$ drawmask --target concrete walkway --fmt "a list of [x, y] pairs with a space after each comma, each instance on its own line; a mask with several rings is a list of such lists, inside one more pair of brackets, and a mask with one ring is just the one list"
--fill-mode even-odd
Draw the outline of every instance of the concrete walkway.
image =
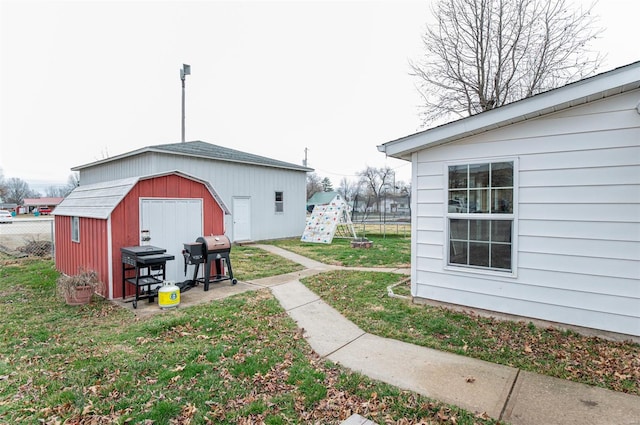
[[[321, 356], [375, 379], [448, 403], [516, 425], [592, 424], [640, 425], [640, 397], [532, 373], [471, 358], [443, 352], [366, 333], [322, 300], [298, 280], [302, 277], [344, 267], [329, 266], [279, 248], [267, 245], [255, 245], [258, 247], [306, 266], [304, 271], [251, 281], [250, 284], [269, 287], [282, 306], [304, 331], [304, 335], [313, 349]], [[407, 274], [407, 269], [374, 269]]]

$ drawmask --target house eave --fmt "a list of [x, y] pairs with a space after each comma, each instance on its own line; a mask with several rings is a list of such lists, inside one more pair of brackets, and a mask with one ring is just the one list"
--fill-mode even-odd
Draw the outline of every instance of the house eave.
[[377, 146], [378, 150], [388, 156], [409, 161], [412, 153], [427, 148], [436, 146], [517, 123], [557, 112], [580, 105], [640, 88], [640, 61], [588, 78], [488, 111], [445, 124], [417, 133], [384, 143]]

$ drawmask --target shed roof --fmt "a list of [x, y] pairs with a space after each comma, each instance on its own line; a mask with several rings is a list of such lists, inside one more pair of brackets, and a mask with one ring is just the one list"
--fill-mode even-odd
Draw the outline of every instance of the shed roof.
[[24, 198], [23, 203], [24, 206], [44, 206], [57, 205], [65, 198], [61, 197], [43, 197], [39, 198]]
[[168, 175], [175, 174], [204, 184], [221, 207], [225, 214], [230, 214], [230, 210], [222, 200], [222, 199], [208, 182], [179, 171], [168, 172], [145, 176], [139, 176], [87, 185], [76, 187], [58, 206], [53, 213], [54, 215], [87, 217], [90, 218], [107, 219], [115, 208], [139, 181]]
[[379, 145], [378, 150], [392, 157], [401, 159], [410, 160], [412, 153], [429, 147], [439, 145], [545, 115], [604, 98], [640, 88], [640, 61], [639, 61], [594, 76], [511, 103], [495, 109], [477, 114]]
[[119, 155], [94, 162], [78, 166], [72, 168], [73, 171], [78, 171], [89, 167], [132, 156], [141, 154], [147, 152], [156, 152], [195, 157], [231, 162], [256, 165], [300, 171], [307, 172], [313, 171], [313, 169], [295, 164], [289, 163], [220, 146], [201, 141], [190, 141], [190, 142], [166, 144], [149, 146]]

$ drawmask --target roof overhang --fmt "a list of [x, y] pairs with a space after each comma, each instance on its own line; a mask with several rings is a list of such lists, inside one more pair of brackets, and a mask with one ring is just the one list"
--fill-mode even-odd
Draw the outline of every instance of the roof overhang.
[[55, 206], [59, 204], [65, 198], [61, 197], [46, 197], [42, 198], [24, 198], [23, 202], [23, 206]]
[[[176, 144], [162, 145], [148, 146], [128, 152], [89, 163], [72, 167], [71, 171], [79, 171], [96, 166], [147, 153], [152, 153], [166, 155], [190, 157], [201, 158], [209, 160], [235, 163], [246, 165], [254, 165], [263, 167], [274, 168], [305, 172], [313, 172], [314, 169], [307, 167], [275, 160], [265, 162], [260, 159], [271, 160], [270, 158], [266, 158], [251, 154], [246, 153], [246, 158], [235, 159], [230, 157], [214, 156], [200, 152], [188, 151], [170, 150], [165, 147], [174, 145]], [[196, 141], [192, 142], [206, 143], [204, 142]], [[229, 150], [229, 148], [222, 148]]]
[[410, 160], [413, 152], [443, 144], [556, 112], [640, 88], [640, 61], [591, 77], [488, 111], [445, 124], [417, 133], [379, 145], [378, 150], [387, 155], [399, 159]]

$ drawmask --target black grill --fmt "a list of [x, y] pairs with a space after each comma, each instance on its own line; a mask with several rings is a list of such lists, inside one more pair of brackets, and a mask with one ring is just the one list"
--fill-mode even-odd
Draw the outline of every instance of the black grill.
[[[193, 276], [190, 285], [195, 286], [200, 283], [204, 283], [204, 290], [208, 292], [210, 283], [217, 283], [226, 280], [230, 280], [234, 285], [238, 282], [233, 276], [232, 268], [230, 258], [231, 243], [228, 237], [224, 235], [219, 235], [215, 236], [208, 236], [198, 237], [195, 243], [184, 243], [183, 255], [184, 257], [184, 272], [186, 277], [187, 265], [195, 265]], [[204, 277], [197, 278], [200, 264], [205, 264], [204, 269]], [[215, 264], [215, 275], [212, 275], [211, 268]], [[228, 275], [223, 274], [225, 265], [228, 271]]]
[[121, 247], [122, 271], [122, 296], [125, 300], [126, 284], [135, 285], [135, 298], [133, 301], [133, 307], [137, 309], [137, 302], [141, 299], [148, 298], [150, 303], [154, 301], [157, 290], [151, 287], [161, 285], [165, 279], [165, 274], [166, 262], [174, 259], [174, 255], [165, 254], [166, 249], [152, 246], [132, 246], [130, 247]]

